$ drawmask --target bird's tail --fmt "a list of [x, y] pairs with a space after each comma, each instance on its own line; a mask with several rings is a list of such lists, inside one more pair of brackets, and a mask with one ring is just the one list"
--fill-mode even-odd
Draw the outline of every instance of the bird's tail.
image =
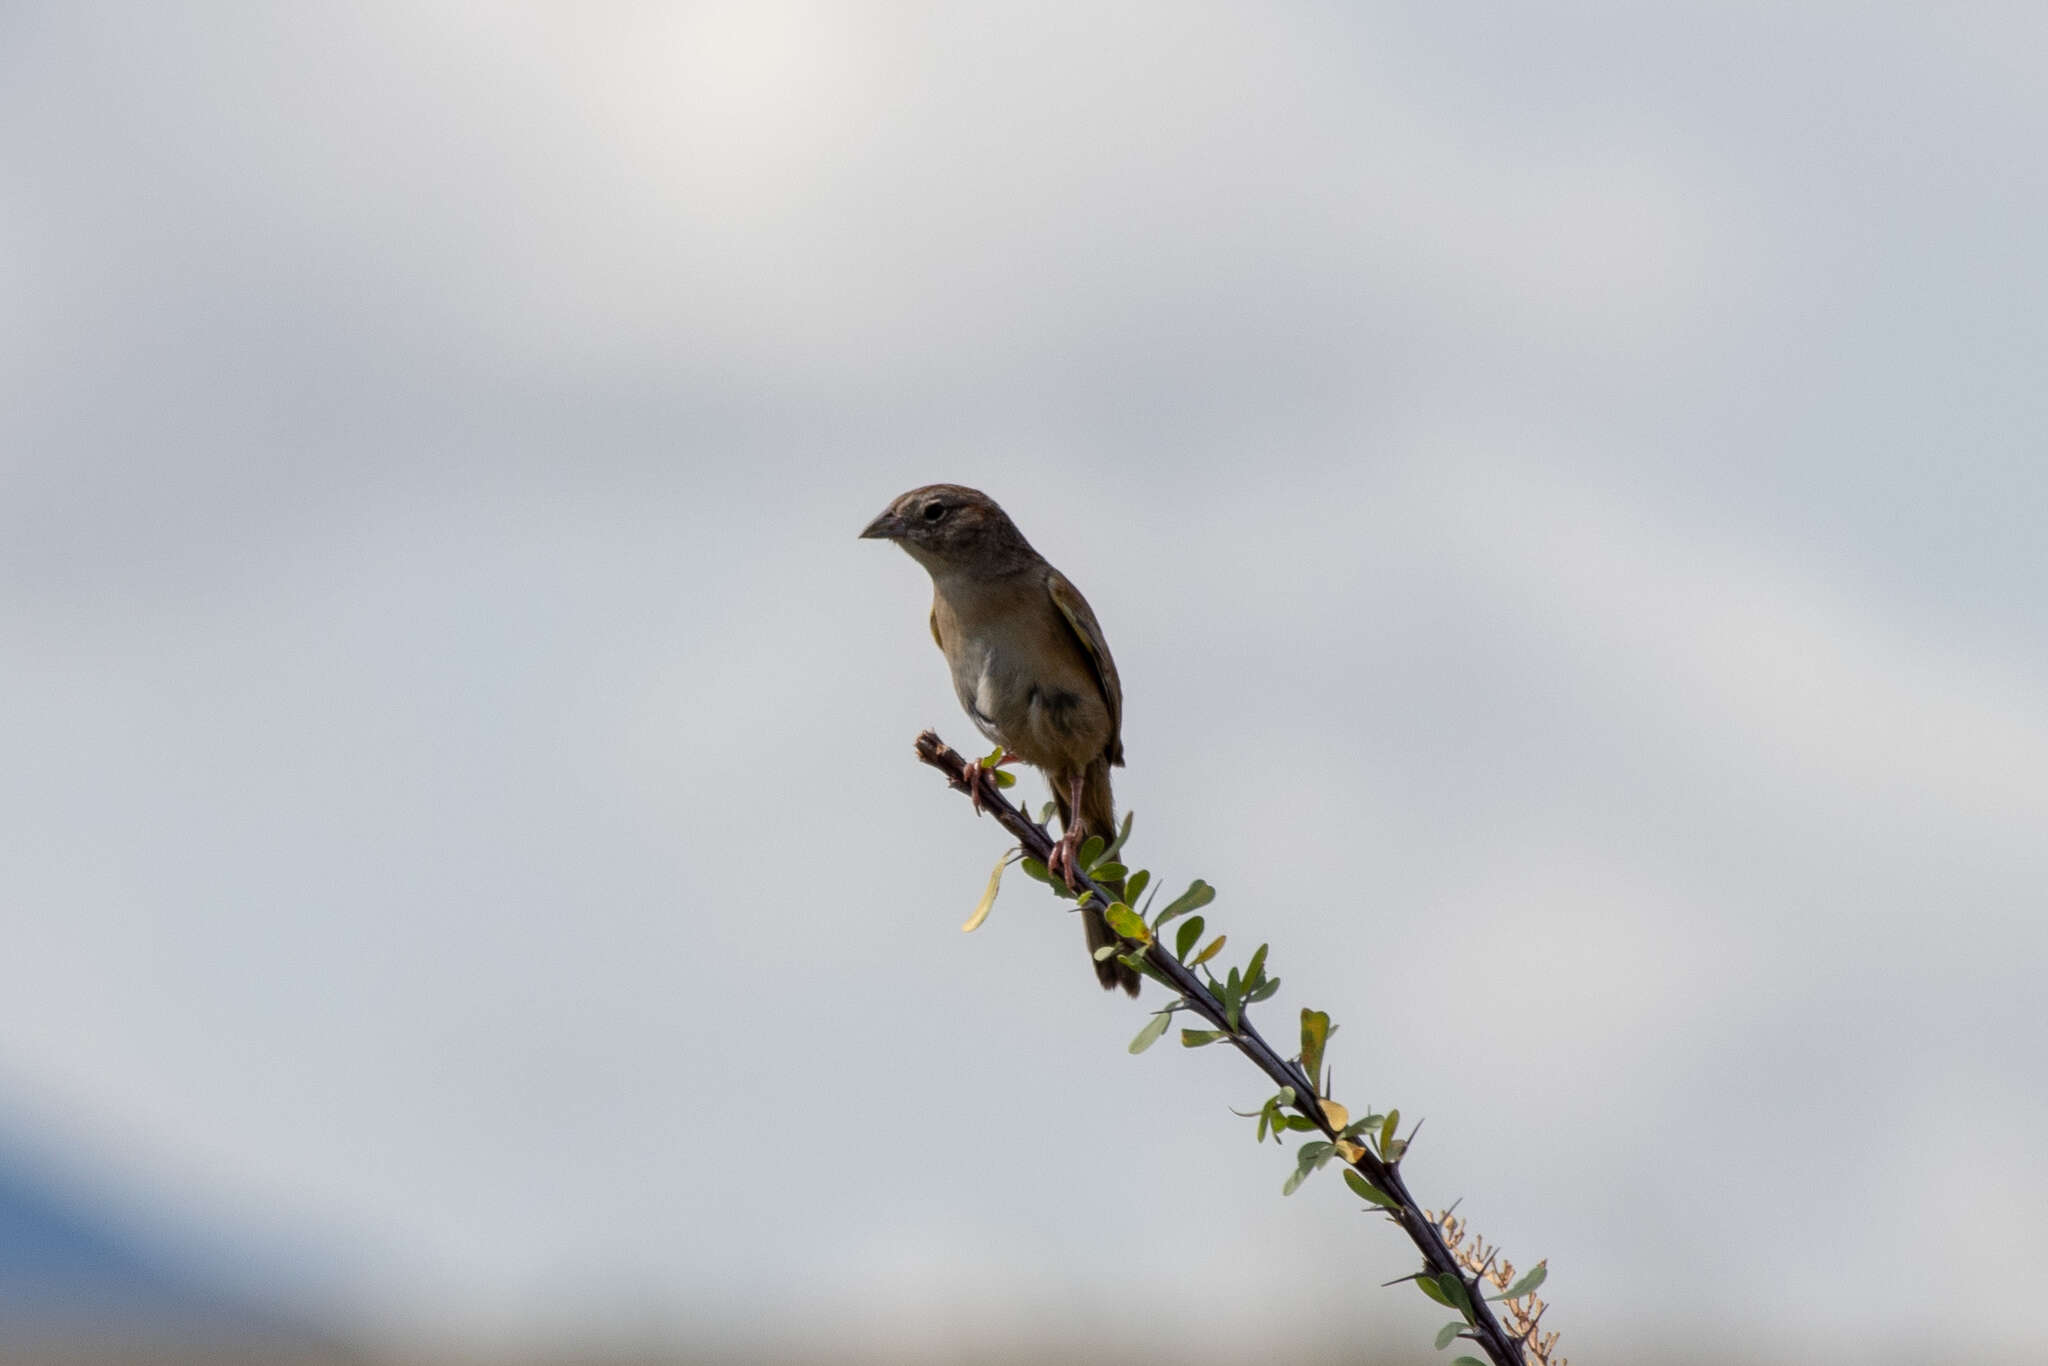
[[[1106, 842], [1114, 840], [1117, 830], [1107, 760], [1098, 758], [1087, 771], [1078, 818], [1079, 839], [1084, 843], [1090, 835], [1098, 835]], [[1118, 936], [1110, 929], [1100, 907], [1091, 905], [1081, 911], [1086, 940], [1097, 977], [1104, 989], [1113, 990], [1120, 987], [1134, 997], [1139, 994], [1139, 973], [1114, 958], [1093, 961], [1096, 950], [1118, 942]], [[1052, 783], [1054, 796], [1063, 829], [1076, 830], [1076, 816], [1060, 783]], [[1114, 896], [1120, 898], [1124, 890], [1121, 880], [1102, 884]]]

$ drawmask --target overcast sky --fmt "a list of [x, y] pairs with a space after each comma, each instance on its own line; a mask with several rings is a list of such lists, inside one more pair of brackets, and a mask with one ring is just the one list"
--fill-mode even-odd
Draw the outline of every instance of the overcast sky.
[[987, 489], [1094, 602], [1122, 669], [1136, 861], [1221, 890], [1209, 918], [1245, 947], [1272, 940], [1276, 1034], [1304, 1003], [1332, 1011], [1340, 1098], [1428, 1117], [1409, 1178], [1527, 1263], [1550, 1257], [1551, 1322], [1585, 1361], [1707, 1325], [1788, 1357], [1838, 1338], [1990, 1349], [2040, 1340], [2004, 1291], [2048, 1276], [2042, 973], [2048, 946], [2048, 385], [2048, 11], [2037, 5], [497, 5], [0, 4], [0, 1117], [137, 1203], [268, 1249], [350, 1318], [395, 1335], [766, 1332], [888, 1352], [1104, 1324], [1145, 1343], [1257, 1342], [1291, 1314], [1356, 1345], [1423, 1343], [1443, 1316], [1398, 1288], [1412, 1253], [1324, 1177], [1283, 1202], [1287, 1162], [1227, 1113], [1263, 1095], [1254, 1072], [1222, 1052], [1125, 1054], [1143, 1011], [1095, 990], [1076, 928], [1019, 878], [978, 935], [957, 932], [1003, 840], [909, 755], [920, 727], [971, 741], [926, 630], [923, 572], [855, 532], [903, 488], [942, 478]]

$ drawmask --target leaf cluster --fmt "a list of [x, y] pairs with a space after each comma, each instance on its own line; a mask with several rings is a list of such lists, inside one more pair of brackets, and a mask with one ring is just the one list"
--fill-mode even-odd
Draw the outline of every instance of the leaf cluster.
[[[1122, 893], [1102, 906], [1103, 916], [1120, 941], [1097, 950], [1098, 959], [1114, 958], [1167, 987], [1173, 996], [1130, 1041], [1129, 1053], [1143, 1053], [1164, 1036], [1176, 1011], [1194, 1010], [1208, 1026], [1181, 1029], [1182, 1046], [1197, 1049], [1227, 1038], [1281, 1085], [1253, 1110], [1232, 1112], [1255, 1121], [1255, 1142], [1283, 1144], [1286, 1133], [1317, 1134], [1300, 1145], [1282, 1193], [1292, 1194], [1313, 1174], [1336, 1160], [1351, 1193], [1404, 1228], [1425, 1253], [1425, 1269], [1410, 1276], [1429, 1299], [1459, 1315], [1436, 1334], [1439, 1351], [1462, 1338], [1480, 1344], [1496, 1364], [1521, 1359], [1526, 1347], [1530, 1360], [1563, 1366], [1548, 1353], [1557, 1335], [1533, 1342], [1541, 1302], [1532, 1295], [1547, 1273], [1541, 1264], [1496, 1294], [1473, 1298], [1488, 1282], [1502, 1286], [1513, 1273], [1508, 1264], [1467, 1265], [1472, 1250], [1435, 1236], [1435, 1216], [1423, 1217], [1398, 1172], [1414, 1133], [1401, 1137], [1399, 1109], [1373, 1110], [1356, 1119], [1334, 1098], [1326, 1048], [1337, 1027], [1323, 1010], [1300, 1011], [1300, 1052], [1284, 1061], [1246, 1020], [1247, 1008], [1275, 996], [1281, 981], [1268, 973], [1268, 946], [1262, 943], [1242, 965], [1223, 965], [1228, 935], [1212, 931], [1202, 911], [1216, 899], [1215, 889], [1199, 878], [1156, 912], [1157, 891], [1150, 870], [1128, 867], [1122, 856], [1134, 823], [1128, 814], [1112, 840], [1091, 836], [1076, 852], [1076, 864], [1093, 884], [1075, 892], [1025, 848], [1050, 848], [1051, 803], [1041, 808], [1036, 826], [997, 796], [995, 804], [1008, 829], [1030, 840], [998, 861], [965, 930], [982, 924], [994, 902], [1003, 872], [1012, 861], [1062, 899], [1084, 908], [1109, 889]], [[977, 763], [997, 789], [1012, 785], [1000, 749]], [[944, 769], [949, 751], [930, 733], [920, 739], [920, 756]], [[1507, 1334], [1486, 1304], [1505, 1300], [1516, 1331]], [[1457, 1357], [1450, 1366], [1488, 1366], [1470, 1355]]]

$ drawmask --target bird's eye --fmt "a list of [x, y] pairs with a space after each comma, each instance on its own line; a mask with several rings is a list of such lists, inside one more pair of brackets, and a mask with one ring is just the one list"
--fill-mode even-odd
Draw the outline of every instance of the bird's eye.
[[926, 522], [936, 522], [942, 518], [946, 510], [942, 503], [934, 501], [924, 505], [921, 515]]

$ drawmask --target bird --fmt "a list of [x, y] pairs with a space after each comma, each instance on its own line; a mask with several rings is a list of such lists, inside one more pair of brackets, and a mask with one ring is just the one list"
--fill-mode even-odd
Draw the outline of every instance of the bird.
[[[1039, 769], [1050, 785], [1063, 829], [1047, 866], [1072, 884], [1078, 849], [1090, 835], [1111, 842], [1117, 830], [1109, 769], [1125, 764], [1121, 733], [1123, 698], [1119, 676], [1100, 624], [1078, 588], [1034, 549], [1004, 510], [986, 494], [965, 486], [941, 483], [919, 487], [897, 497], [859, 533], [861, 538], [893, 541], [929, 572], [935, 590], [929, 629], [948, 665], [958, 700], [977, 729], [1000, 748]], [[1138, 995], [1140, 975], [1113, 956], [1093, 962], [1100, 985]], [[1081, 908], [1089, 953], [1119, 941], [1097, 905]]]

